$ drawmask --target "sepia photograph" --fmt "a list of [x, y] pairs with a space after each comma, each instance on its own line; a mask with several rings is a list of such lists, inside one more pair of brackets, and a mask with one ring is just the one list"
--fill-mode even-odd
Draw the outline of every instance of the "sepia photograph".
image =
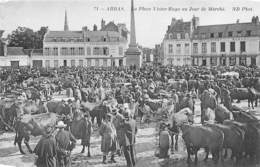
[[0, 167], [260, 167], [260, 162], [260, 78], [260, 0], [84, 0], [0, 0]]

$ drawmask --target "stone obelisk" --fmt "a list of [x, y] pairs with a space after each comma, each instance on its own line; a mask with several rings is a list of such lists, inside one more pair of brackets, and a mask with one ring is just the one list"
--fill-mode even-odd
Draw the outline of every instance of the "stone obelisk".
[[129, 47], [126, 51], [125, 53], [126, 59], [126, 66], [129, 66], [134, 65], [139, 68], [140, 68], [142, 64], [141, 53], [142, 53], [137, 46], [136, 40], [135, 25], [134, 7], [134, 2], [135, 1], [131, 0], [131, 19], [130, 36], [130, 42]]

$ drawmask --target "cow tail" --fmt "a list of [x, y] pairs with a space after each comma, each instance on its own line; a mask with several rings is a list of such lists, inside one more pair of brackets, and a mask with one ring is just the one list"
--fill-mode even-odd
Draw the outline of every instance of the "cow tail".
[[15, 139], [14, 140], [14, 145], [16, 145], [18, 137], [18, 133], [16, 129]]

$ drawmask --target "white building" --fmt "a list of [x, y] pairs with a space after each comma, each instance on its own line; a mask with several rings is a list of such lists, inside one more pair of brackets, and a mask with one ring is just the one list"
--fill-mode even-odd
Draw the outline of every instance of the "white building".
[[97, 27], [95, 24], [91, 32], [87, 27], [83, 27], [81, 31], [69, 31], [66, 13], [65, 16], [65, 20], [64, 31], [48, 31], [45, 35], [43, 43], [43, 55], [38, 55], [32, 54], [31, 58], [31, 62], [32, 66], [37, 67], [49, 67], [72, 66], [94, 66], [98, 67], [117, 66], [125, 66], [125, 58], [124, 53], [127, 47], [127, 32], [125, 24], [119, 24], [117, 25], [113, 22], [109, 22], [106, 26], [105, 21], [101, 20], [101, 29], [97, 31]]
[[163, 50], [164, 56], [163, 65], [181, 65], [179, 66], [186, 65], [191, 65], [191, 38], [193, 30], [193, 28], [191, 22], [183, 22], [183, 20], [177, 20], [173, 17], [171, 24], [169, 26], [163, 41]]
[[220, 65], [224, 66], [245, 65], [247, 66], [254, 65], [260, 66], [260, 26], [258, 16], [253, 17], [251, 22], [243, 23], [239, 23], [239, 21], [233, 24], [225, 24], [215, 25], [199, 26], [199, 18], [195, 17], [194, 16], [190, 22], [184, 22], [181, 20], [177, 20], [173, 19], [171, 25], [169, 26], [163, 42], [164, 48], [164, 65], [168, 64], [177, 65], [184, 65], [189, 64], [200, 66], [216, 66]]

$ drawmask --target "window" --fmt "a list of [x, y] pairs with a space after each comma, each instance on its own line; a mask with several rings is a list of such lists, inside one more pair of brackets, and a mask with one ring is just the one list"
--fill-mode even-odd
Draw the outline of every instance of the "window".
[[260, 50], [260, 40], [259, 42], [259, 52]]
[[45, 67], [48, 68], [50, 67], [50, 60], [45, 60]]
[[210, 33], [210, 38], [214, 38], [214, 33]]
[[206, 38], [206, 33], [202, 33], [201, 36], [202, 38]]
[[75, 67], [76, 65], [75, 64], [75, 60], [71, 60], [71, 67]]
[[64, 55], [68, 55], [68, 49], [66, 48], [62, 48], [61, 50], [61, 54]]
[[236, 57], [232, 56], [234, 57], [230, 57], [229, 60], [229, 65], [231, 66], [235, 66], [236, 64]]
[[119, 55], [123, 55], [123, 47], [119, 47]]
[[167, 46], [169, 47], [168, 50], [169, 53], [173, 53], [173, 46], [174, 45], [170, 44]]
[[71, 52], [71, 55], [75, 55], [75, 48], [70, 48]]
[[246, 36], [251, 36], [251, 31], [249, 30], [247, 31], [246, 32]]
[[103, 66], [106, 67], [107, 67], [107, 59], [104, 59], [103, 62]]
[[84, 52], [84, 48], [80, 47], [79, 50], [79, 55], [84, 55], [85, 53]]
[[180, 58], [177, 58], [177, 61], [180, 61]]
[[228, 37], [232, 37], [233, 36], [233, 32], [231, 31], [229, 32], [228, 33]]
[[241, 37], [242, 31], [237, 31], [237, 36], [240, 37]]
[[193, 43], [193, 53], [196, 54], [198, 53], [198, 43]]
[[181, 39], [181, 34], [179, 33], [177, 33], [177, 39]]
[[202, 43], [202, 53], [207, 53], [207, 43]]
[[83, 67], [82, 66], [84, 65], [84, 61], [83, 60], [79, 60], [79, 66]]
[[230, 52], [235, 52], [235, 42], [230, 42]]
[[225, 42], [221, 42], [220, 44], [221, 44], [220, 52], [225, 52]]
[[218, 35], [219, 38], [222, 38], [223, 34], [222, 32], [219, 32]]
[[59, 63], [58, 60], [54, 60], [54, 67], [57, 68], [59, 67]]
[[185, 54], [189, 54], [189, 43], [185, 43]]
[[246, 57], [244, 56], [245, 57], [240, 57], [239, 60], [239, 65], [244, 66], [246, 66]]
[[103, 55], [108, 55], [109, 54], [108, 49], [109, 48], [105, 47], [103, 49]]
[[173, 38], [173, 34], [171, 32], [169, 35], [169, 39], [172, 39]]
[[104, 36], [103, 41], [106, 42], [106, 37], [105, 38]]
[[241, 41], [240, 44], [240, 52], [246, 52], [246, 48], [245, 41]]
[[46, 48], [44, 49], [45, 55], [49, 56], [50, 54], [50, 48]]
[[91, 59], [87, 59], [87, 66], [89, 66], [90, 68], [91, 64]]
[[217, 57], [212, 57], [211, 56], [210, 61], [211, 66], [217, 66]]
[[211, 53], [216, 53], [216, 42], [211, 42]]
[[100, 51], [99, 47], [94, 47], [93, 54], [94, 55], [100, 55]]
[[87, 47], [87, 55], [91, 55], [91, 47]]
[[95, 66], [97, 66], [98, 68], [99, 64], [99, 59], [95, 59]]
[[177, 54], [181, 54], [181, 44], [177, 44], [176, 47], [176, 52]]
[[58, 54], [58, 48], [53, 48], [53, 55], [57, 56]]

